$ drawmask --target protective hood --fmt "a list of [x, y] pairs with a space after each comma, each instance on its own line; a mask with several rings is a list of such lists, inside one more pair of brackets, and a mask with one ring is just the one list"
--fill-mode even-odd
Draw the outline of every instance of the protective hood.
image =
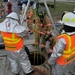
[[20, 33], [24, 31], [25, 30], [27, 29], [23, 26], [19, 25], [19, 23], [15, 20], [7, 18], [7, 19], [4, 20], [4, 22], [0, 23], [0, 31], [7, 32], [16, 33]]
[[17, 14], [15, 12], [11, 12], [10, 14], [5, 17], [10, 18], [12, 18], [18, 20], [19, 20], [19, 18]]

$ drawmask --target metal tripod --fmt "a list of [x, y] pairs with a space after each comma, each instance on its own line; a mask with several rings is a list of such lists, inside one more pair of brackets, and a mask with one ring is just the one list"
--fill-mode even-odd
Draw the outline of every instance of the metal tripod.
[[[58, 36], [59, 34], [56, 29], [56, 27], [54, 23], [53, 19], [50, 12], [49, 8], [48, 8], [46, 0], [43, 0], [43, 2], [44, 4], [49, 17], [52, 23], [52, 31], [53, 35]], [[23, 24], [25, 15], [26, 15], [26, 13], [30, 4], [30, 0], [28, 0], [27, 6], [24, 11], [23, 17], [21, 21], [21, 26]], [[39, 0], [35, 0], [36, 4], [38, 1]], [[54, 1], [55, 3], [55, 0]]]

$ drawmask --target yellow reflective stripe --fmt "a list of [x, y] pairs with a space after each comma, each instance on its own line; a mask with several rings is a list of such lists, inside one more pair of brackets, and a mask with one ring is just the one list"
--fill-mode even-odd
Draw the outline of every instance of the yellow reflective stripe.
[[[13, 32], [12, 34], [12, 38], [5, 37], [3, 36], [4, 42], [10, 44], [14, 44], [18, 43], [21, 39], [22, 38], [15, 38], [15, 34]], [[1, 34], [3, 35], [3, 33]], [[12, 42], [11, 43], [11, 41], [12, 41]]]
[[68, 54], [75, 51], [75, 47], [69, 52], [64, 52], [64, 54]]
[[63, 21], [70, 22], [70, 19], [68, 18], [63, 18]]
[[68, 50], [64, 50], [63, 54], [67, 53], [71, 53], [72, 51], [70, 48], [72, 44], [71, 39], [71, 37], [65, 34], [61, 34], [63, 35], [59, 35], [63, 37], [63, 36], [67, 36], [68, 38], [69, 43], [68, 48]]
[[71, 37], [67, 35], [66, 36], [68, 37], [69, 43], [68, 50], [64, 50], [62, 57], [63, 56], [66, 58], [71, 58], [69, 57], [75, 54], [75, 46], [71, 51], [72, 42], [71, 41]]
[[75, 50], [75, 46], [72, 50], [73, 52]]
[[14, 33], [12, 33], [12, 39], [14, 39], [15, 35], [14, 37]]
[[69, 43], [68, 50], [64, 50], [63, 54], [64, 53], [71, 53], [73, 51], [70, 49], [71, 45], [72, 45], [70, 36], [66, 35], [67, 34], [63, 34], [59, 36], [67, 36], [69, 41]]
[[72, 22], [75, 22], [75, 18], [72, 18]]
[[71, 57], [66, 60], [66, 62], [67, 62], [75, 58], [75, 55]]
[[16, 41], [21, 38], [15, 38], [15, 39], [4, 37], [3, 36], [4, 40], [12, 41], [10, 40], [15, 41]]
[[70, 56], [67, 52], [65, 55], [62, 55], [66, 57], [66, 58], [71, 56], [71, 55], [75, 54], [75, 46], [70, 53]]
[[[21, 39], [22, 38], [15, 38], [15, 34], [13, 32], [12, 34], [12, 38], [4, 37], [3, 37], [5, 42], [9, 44], [14, 44], [18, 43]], [[12, 41], [12, 42], [11, 43], [11, 41]]]
[[11, 51], [14, 51], [16, 48], [16, 46], [6, 46], [7, 49], [11, 49]]
[[16, 46], [5, 46], [8, 48], [16, 48]]
[[67, 52], [65, 49], [64, 52], [65, 53], [71, 53], [72, 52], [71, 48], [72, 44], [70, 36], [67, 36], [69, 41], [69, 44]]
[[68, 54], [62, 55], [66, 58], [67, 58], [73, 55], [74, 53], [75, 55], [75, 51], [70, 54]]
[[14, 33], [12, 33], [12, 38], [4, 37], [3, 37], [6, 42], [6, 40], [11, 41], [12, 40], [13, 41], [17, 41], [21, 38], [16, 38], [14, 37]]
[[9, 42], [11, 41], [5, 40], [6, 43], [10, 44], [14, 44], [18, 43], [21, 39], [22, 38], [19, 39], [15, 41]]
[[71, 18], [63, 18], [63, 21], [69, 22], [72, 21], [70, 22], [75, 22], [75, 18], [69, 19]]

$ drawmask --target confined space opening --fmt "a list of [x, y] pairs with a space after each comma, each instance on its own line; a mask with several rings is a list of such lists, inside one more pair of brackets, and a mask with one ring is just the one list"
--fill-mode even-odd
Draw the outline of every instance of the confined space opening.
[[0, 50], [3, 49], [5, 49], [5, 45], [4, 44], [0, 44]]
[[40, 65], [44, 63], [45, 59], [45, 58], [42, 54], [36, 53], [37, 54], [31, 53], [30, 56], [30, 61], [32, 65]]

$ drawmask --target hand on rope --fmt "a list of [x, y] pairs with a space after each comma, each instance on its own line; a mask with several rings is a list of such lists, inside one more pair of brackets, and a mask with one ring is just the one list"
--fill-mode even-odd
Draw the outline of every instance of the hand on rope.
[[37, 32], [40, 34], [44, 35], [46, 34], [38, 30]]
[[48, 36], [51, 32], [49, 31], [47, 31]]
[[48, 51], [51, 53], [54, 51], [51, 49]]
[[48, 24], [45, 26], [52, 26], [52, 24]]
[[29, 32], [34, 32], [34, 30], [29, 29], [28, 28]]
[[45, 48], [45, 45], [44, 44], [40, 44], [41, 48]]
[[31, 20], [27, 19], [29, 20], [25, 20], [28, 22], [33, 23], [35, 21]]

